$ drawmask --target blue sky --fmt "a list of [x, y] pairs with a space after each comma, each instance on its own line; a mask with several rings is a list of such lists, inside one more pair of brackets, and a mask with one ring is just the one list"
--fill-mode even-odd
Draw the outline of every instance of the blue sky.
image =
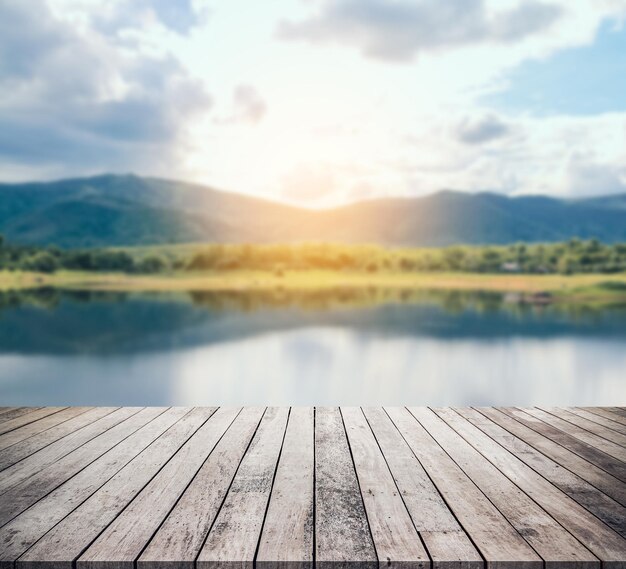
[[485, 98], [485, 103], [505, 112], [529, 112], [543, 116], [558, 114], [577, 115], [591, 115], [611, 112], [618, 113], [626, 111], [626, 29], [606, 20], [600, 27], [592, 44], [559, 51], [544, 59], [524, 61], [506, 74], [507, 87], [501, 91]]
[[268, 2], [229, 0], [0, 0], [0, 178], [7, 181], [71, 177], [107, 172], [126, 172], [191, 180], [229, 190], [316, 207], [372, 197], [422, 195], [444, 188], [468, 191], [490, 190], [514, 195], [532, 193], [571, 196], [626, 192], [626, 0], [275, 0]]

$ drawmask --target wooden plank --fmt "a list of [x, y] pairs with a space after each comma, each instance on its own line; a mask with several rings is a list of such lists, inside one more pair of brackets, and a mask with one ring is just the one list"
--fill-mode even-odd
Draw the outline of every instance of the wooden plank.
[[614, 444], [622, 447], [626, 446], [626, 436], [619, 433], [587, 418], [564, 409], [555, 407], [541, 407], [539, 409], [573, 425], [578, 429], [582, 429], [587, 432]]
[[378, 560], [365, 514], [364, 507], [339, 408], [316, 408], [315, 437], [315, 552], [316, 566], [322, 569], [331, 566], [335, 569], [348, 569], [354, 565], [364, 569], [375, 569], [378, 565]]
[[614, 443], [560, 418], [552, 414], [537, 408], [526, 408], [522, 410], [528, 414], [549, 424], [607, 454], [623, 462], [626, 462], [626, 449]]
[[40, 407], [13, 407], [4, 412], [0, 417], [0, 425], [5, 422], [42, 408]]
[[474, 409], [455, 409], [459, 414], [490, 437], [571, 497], [582, 506], [586, 508], [623, 537], [626, 537], [626, 508], [575, 474], [566, 469], [531, 446], [513, 435]]
[[160, 410], [156, 408], [146, 408], [110, 429], [104, 433], [47, 468], [23, 480], [12, 487], [10, 491], [0, 497], [0, 524], [4, 524], [32, 505], [44, 496], [62, 484], [95, 460], [154, 418]]
[[480, 555], [449, 509], [406, 442], [391, 420], [382, 408], [367, 408], [363, 411], [383, 454], [401, 496], [411, 517], [413, 524], [421, 537], [432, 560], [434, 569], [478, 569], [483, 567], [483, 561]]
[[626, 419], [626, 408], [624, 407], [607, 407], [608, 410], [620, 416], [625, 419]]
[[[52, 528], [79, 506], [165, 430], [175, 424], [188, 409], [175, 408], [164, 411], [164, 408], [146, 408], [129, 419], [137, 424], [143, 419], [144, 424], [104, 455], [90, 464], [40, 500], [27, 510], [0, 529], [0, 562], [13, 562]], [[79, 531], [87, 531], [88, 527], [83, 526]]]
[[241, 461], [264, 413], [264, 408], [245, 407], [216, 446], [180, 499], [157, 532], [137, 562], [138, 569], [161, 569], [164, 564], [171, 568], [193, 569], [195, 561], [221, 506]]
[[[331, 569], [401, 565], [437, 569], [558, 569], [600, 569], [600, 558], [608, 569], [626, 568], [626, 484], [584, 456], [618, 472], [621, 462], [576, 437], [521, 410], [414, 410], [415, 417], [405, 409], [311, 408], [238, 410], [189, 409], [91, 410], [69, 417], [71, 410], [46, 415], [0, 436], [0, 447], [10, 436], [21, 439], [0, 450], [0, 466], [11, 450], [15, 459], [0, 476], [0, 533], [0, 569], [135, 569], [196, 569], [196, 564], [217, 568], [298, 569]], [[609, 442], [603, 435], [619, 422], [591, 411], [559, 410], [541, 411]], [[109, 422], [94, 429], [92, 425], [109, 416]]]
[[341, 410], [349, 443], [374, 544], [379, 559], [386, 565], [413, 567], [424, 567], [430, 565], [428, 556], [378, 445], [361, 409], [356, 407], [342, 407]]
[[[224, 408], [216, 412], [215, 408], [197, 408], [138, 457], [131, 471], [144, 470], [147, 476], [132, 485], [135, 492], [142, 482], [150, 481], [124, 510], [99, 536], [76, 563], [76, 568], [117, 567], [132, 567], [152, 536], [171, 510], [204, 461], [238, 413], [240, 409]], [[115, 497], [117, 486], [127, 485], [126, 477], [120, 477], [119, 484], [113, 486], [104, 498]], [[175, 432], [177, 427], [186, 427], [182, 437]], [[168, 440], [166, 435], [177, 435], [175, 439], [170, 436]], [[67, 568], [72, 566], [69, 558]], [[76, 553], [81, 551], [75, 546]], [[123, 506], [121, 502], [116, 510]]]
[[528, 427], [532, 429], [578, 455], [621, 481], [626, 480], [626, 466], [621, 462], [581, 440], [517, 408], [500, 408], [503, 412]]
[[255, 564], [257, 568], [270, 569], [278, 563], [284, 569], [305, 569], [313, 566], [314, 492], [314, 410], [310, 407], [295, 407], [291, 409], [284, 442], [261, 536]]
[[69, 434], [87, 426], [118, 409], [114, 407], [97, 407], [78, 416], [40, 433], [0, 451], [0, 471], [4, 470], [10, 466], [31, 455], [45, 447], [55, 442]]
[[429, 476], [465, 531], [470, 537], [491, 569], [508, 569], [512, 568], [543, 569], [543, 561], [503, 515], [432, 437], [406, 408], [387, 408], [388, 414]]
[[91, 409], [91, 407], [69, 407], [59, 412], [52, 414], [37, 421], [30, 423], [0, 436], [0, 451], [51, 428]]
[[605, 417], [610, 420], [626, 427], [626, 418], [619, 414], [607, 407], [581, 407], [586, 411], [598, 415]]
[[[509, 479], [503, 473], [492, 461], [488, 460], [468, 441], [463, 438], [452, 426], [428, 408], [410, 408], [411, 412], [466, 474], [482, 491], [543, 559], [548, 564], [575, 564], [579, 567], [600, 568], [597, 558]], [[460, 416], [453, 414], [460, 420], [465, 421]], [[437, 410], [441, 413], [447, 410]]]
[[479, 412], [508, 431], [518, 439], [536, 449], [565, 468], [574, 473], [624, 506], [626, 505], [626, 487], [622, 482], [605, 471], [563, 446], [534, 430], [522, 422], [523, 419], [517, 420], [501, 411], [493, 408], [478, 408]]
[[626, 425], [620, 423], [610, 419], [606, 415], [593, 413], [582, 408], [576, 407], [570, 407], [565, 409], [571, 413], [587, 419], [626, 436]]
[[29, 424], [56, 413], [66, 408], [62, 407], [45, 407], [40, 409], [34, 410], [28, 413], [4, 422], [0, 426], [0, 435], [4, 434]]
[[[626, 540], [575, 501], [459, 415], [448, 409], [439, 411], [445, 417], [445, 421], [473, 447], [548, 513], [564, 528], [607, 566], [621, 565], [626, 558]], [[565, 558], [564, 541], [555, 540], [552, 544], [556, 561]], [[577, 550], [574, 558], [568, 559], [572, 562], [579, 557], [578, 565], [588, 560], [591, 567], [597, 564], [587, 552]], [[535, 525], [533, 531], [544, 533], [544, 527]]]
[[140, 408], [124, 407], [105, 416], [81, 430], [71, 434], [33, 454], [21, 461], [4, 470], [0, 479], [0, 495], [28, 478], [50, 466], [58, 463], [61, 459], [92, 440], [96, 439], [104, 433], [141, 411]]
[[[226, 498], [196, 562], [197, 569], [207, 569], [226, 564], [235, 563], [241, 567], [253, 567], [255, 552], [258, 543], [287, 424], [289, 412], [288, 408], [268, 408], [234, 479]], [[242, 517], [241, 512], [247, 513]]]
[[[121, 542], [110, 548], [111, 556], [118, 562], [123, 557], [122, 542], [138, 532], [149, 532], [149, 537], [154, 531], [154, 524], [160, 521], [159, 512], [169, 509], [195, 472], [194, 465], [200, 463], [212, 447], [203, 448], [212, 442], [206, 434], [220, 435], [206, 421], [216, 409], [212, 408], [198, 408], [186, 413], [179, 408], [171, 410], [148, 426], [152, 433], [144, 433], [142, 443], [132, 442], [139, 452], [103, 484], [86, 500], [35, 544], [18, 562], [18, 566], [33, 569], [44, 564], [48, 567], [71, 568], [75, 560], [97, 539], [96, 544], [120, 538]], [[224, 425], [220, 418], [233, 419], [225, 411], [212, 425], [219, 429]], [[97, 475], [92, 472], [89, 478], [93, 478]]]

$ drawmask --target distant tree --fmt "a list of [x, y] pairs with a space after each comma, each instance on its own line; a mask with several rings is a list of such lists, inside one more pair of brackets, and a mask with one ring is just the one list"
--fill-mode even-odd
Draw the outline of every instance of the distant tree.
[[500, 270], [502, 262], [502, 257], [500, 252], [497, 248], [488, 247], [483, 249], [482, 249], [478, 266], [478, 270], [482, 272], [491, 272]]
[[585, 246], [586, 250], [590, 253], [594, 253], [600, 251], [602, 247], [602, 245], [599, 240], [594, 238], [589, 240], [585, 243]]
[[463, 261], [465, 260], [466, 254], [465, 250], [463, 248], [456, 246], [458, 247], [447, 247], [443, 252], [443, 257], [444, 263], [449, 270], [460, 270], [463, 265]]
[[138, 272], [151, 274], [158, 273], [164, 271], [168, 264], [166, 260], [162, 256], [156, 255], [149, 255], [143, 259], [138, 263], [137, 268]]
[[517, 243], [515, 246], [515, 256], [514, 260], [522, 270], [530, 260], [531, 256], [528, 246], [524, 243]]
[[193, 255], [187, 266], [187, 270], [207, 270], [215, 268], [221, 257], [220, 251], [222, 250], [215, 247], [212, 247], [207, 250], [199, 252]]
[[557, 269], [559, 273], [567, 275], [572, 274], [578, 270], [580, 266], [576, 257], [570, 254], [566, 254], [561, 257], [558, 261], [557, 265]]
[[32, 271], [46, 273], [50, 273], [55, 272], [59, 267], [58, 259], [48, 252], [47, 251], [43, 251], [34, 254], [34, 255], [25, 259], [23, 263], [23, 268]]
[[88, 271], [95, 269], [94, 257], [93, 253], [89, 251], [70, 251], [67, 255], [64, 261], [64, 266], [69, 269]]
[[412, 271], [416, 269], [418, 265], [418, 261], [417, 260], [404, 256], [399, 260], [399, 266], [400, 270], [405, 272]]
[[61, 258], [63, 256], [63, 252], [58, 246], [54, 245], [47, 247], [47, 251], [52, 255], [57, 258]]
[[94, 270], [103, 271], [126, 272], [132, 272], [135, 267], [135, 263], [133, 259], [128, 253], [121, 251], [96, 251], [92, 253], [92, 265]]

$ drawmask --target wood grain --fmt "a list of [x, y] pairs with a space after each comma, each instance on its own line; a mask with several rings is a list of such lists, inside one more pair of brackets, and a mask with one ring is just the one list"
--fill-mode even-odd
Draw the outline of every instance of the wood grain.
[[291, 410], [285, 438], [256, 558], [256, 568], [267, 568], [275, 566], [277, 562], [286, 569], [304, 569], [313, 565], [314, 493], [314, 409], [298, 407]]
[[580, 543], [568, 548], [565, 536], [560, 540], [554, 540], [552, 545], [555, 555], [565, 557], [569, 554], [571, 560], [578, 559], [580, 565], [584, 561], [589, 561], [592, 566], [596, 562], [582, 549], [580, 544], [585, 543], [585, 550], [590, 551], [606, 565], [619, 564], [626, 556], [626, 540], [566, 494], [560, 490], [459, 415], [450, 410], [441, 410], [447, 423], [455, 429], [468, 443], [485, 457], [520, 489], [532, 499]]
[[237, 470], [264, 413], [264, 408], [246, 407], [238, 416], [211, 453], [183, 495], [154, 536], [137, 563], [139, 569], [156, 569], [166, 566], [170, 568], [193, 569], [195, 561], [224, 500]]
[[626, 419], [624, 408], [469, 409], [343, 408], [7, 408], [0, 408], [0, 424], [9, 430], [0, 435], [0, 569], [145, 569], [383, 569], [626, 569], [626, 463], [620, 459]]
[[459, 414], [529, 466], [590, 511], [610, 527], [626, 538], [626, 508], [572, 472], [563, 468], [556, 462], [526, 443], [518, 439], [506, 430], [477, 411], [472, 409], [455, 409]]
[[[198, 417], [187, 408], [171, 408], [160, 415], [109, 453], [106, 462], [101, 459], [75, 477], [86, 479], [80, 486], [96, 488], [86, 499], [33, 546], [19, 561], [25, 566], [34, 567], [45, 563], [49, 567], [71, 567], [76, 559], [134, 498], [171, 455], [201, 423], [204, 414]], [[67, 484], [58, 492], [75, 493]]]
[[[101, 418], [84, 429], [71, 434], [4, 470], [0, 479], [0, 494], [5, 493], [38, 473], [45, 471], [49, 467], [54, 467], [62, 482], [72, 475], [70, 464], [74, 464], [78, 468], [96, 458], [120, 440], [117, 436], [124, 437], [127, 433], [126, 428], [129, 424], [133, 426], [135, 422], [125, 423], [130, 419], [141, 412], [148, 413], [148, 411], [138, 408], [121, 408], [116, 411]], [[10, 499], [14, 499], [21, 494], [19, 490], [12, 490]], [[0, 509], [0, 525], [7, 515]], [[62, 462], [67, 456], [71, 457]]]
[[[199, 569], [205, 569], [232, 565], [234, 559], [238, 567], [253, 567], [254, 558], [272, 488], [273, 481], [286, 427], [289, 410], [285, 408], [270, 408], [266, 412], [234, 479], [228, 494], [203, 547], [200, 552], [196, 564]], [[246, 512], [243, 517], [240, 512]]]
[[0, 529], [0, 560], [20, 556], [48, 531], [77, 507], [126, 464], [159, 434], [163, 422], [164, 408], [146, 408], [109, 430], [101, 440], [95, 439], [87, 444], [95, 447], [69, 455], [49, 469], [24, 482], [14, 502], [7, 502], [0, 510], [4, 516], [7, 510], [14, 516], [16, 511], [23, 512]]
[[127, 482], [131, 474], [117, 476], [103, 496], [94, 496], [97, 501], [94, 509], [100, 509], [102, 500], [110, 503], [110, 496], [117, 496], [120, 492], [135, 495], [138, 489], [143, 488], [122, 513], [115, 518], [78, 560], [76, 564], [78, 569], [86, 567], [132, 567], [152, 536], [165, 518], [213, 448], [238, 413], [238, 409], [224, 408], [215, 413], [216, 408], [195, 408], [160, 437], [128, 466], [135, 479], [130, 490]]
[[616, 408], [606, 407], [583, 407], [582, 409], [597, 415], [603, 416], [613, 421], [626, 426], [626, 419]]
[[564, 420], [556, 415], [549, 413], [538, 408], [524, 408], [523, 411], [532, 416], [580, 440], [614, 458], [621, 462], [626, 462], [626, 448], [622, 447], [575, 424]]
[[593, 412], [583, 408], [568, 407], [566, 410], [571, 413], [587, 419], [626, 436], [626, 425], [612, 419], [610, 413], [609, 415], [601, 413], [602, 409], [597, 409]]
[[91, 409], [90, 407], [71, 407], [49, 415], [43, 418], [6, 433], [0, 436], [0, 451], [64, 422]]
[[0, 416], [0, 425], [7, 421], [12, 419], [26, 414], [36, 410], [41, 409], [40, 407], [10, 407], [5, 409]]
[[373, 569], [378, 566], [378, 560], [369, 528], [361, 495], [339, 408], [325, 408], [316, 408], [315, 449], [315, 505], [316, 517], [315, 524], [316, 540], [315, 557], [317, 566], [321, 568], [331, 567], [339, 569], [351, 567], [355, 564], [366, 569]]
[[621, 506], [626, 506], [626, 487], [621, 481], [582, 457], [565, 446], [558, 443], [529, 427], [522, 417], [518, 420], [497, 409], [489, 408], [480, 408], [476, 410], [511, 433], [520, 444], [527, 443], [563, 467], [572, 472], [618, 502]]
[[443, 499], [404, 439], [383, 409], [379, 408], [365, 408], [364, 412], [383, 454], [415, 527], [424, 543], [435, 568], [477, 569], [483, 566], [482, 558], [448, 508]]
[[626, 480], [626, 466], [623, 462], [612, 457], [590, 444], [583, 441], [569, 433], [541, 420], [533, 415], [519, 409], [513, 408], [501, 408], [502, 411], [532, 429], [578, 455], [608, 473], [622, 482]]
[[114, 407], [99, 407], [90, 410], [45, 431], [32, 436], [27, 439], [13, 445], [0, 451], [0, 471], [4, 470], [12, 465], [70, 434], [83, 428], [88, 427], [99, 419], [114, 412], [118, 409]]
[[[572, 564], [587, 568], [600, 567], [597, 558], [557, 522], [504, 473], [499, 463], [494, 465], [493, 454], [505, 461], [500, 453], [508, 453], [488, 438], [478, 440], [484, 445], [488, 446], [492, 454], [487, 459], [474, 444], [474, 438], [469, 439], [466, 432], [476, 428], [451, 410], [410, 409], [412, 413], [445, 450], [543, 559], [546, 563], [567, 565]], [[468, 429], [461, 429], [461, 420], [468, 425]]]
[[64, 409], [63, 407], [46, 407], [37, 409], [25, 414], [0, 423], [0, 435], [11, 432], [24, 426], [35, 422], [50, 415], [53, 415]]
[[430, 564], [428, 555], [415, 527], [380, 449], [361, 409], [353, 407], [343, 407], [341, 410], [352, 454], [369, 524], [379, 561], [386, 566], [409, 567], [422, 568]]
[[409, 411], [403, 408], [387, 408], [388, 414], [411, 448], [455, 516], [479, 550], [489, 567], [504, 569], [511, 567], [539, 569], [543, 567], [543, 561], [533, 549], [504, 516], [426, 430]]

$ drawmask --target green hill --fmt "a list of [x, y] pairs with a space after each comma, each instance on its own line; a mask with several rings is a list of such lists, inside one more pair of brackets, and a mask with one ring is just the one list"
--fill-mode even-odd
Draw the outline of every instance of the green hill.
[[539, 196], [509, 197], [492, 193], [470, 194], [444, 190], [425, 197], [379, 199], [321, 211], [304, 209], [238, 194], [223, 192], [201, 185], [129, 175], [103, 175], [97, 177], [40, 183], [0, 184], [0, 231], [11, 241], [28, 244], [54, 244], [64, 247], [79, 247], [197, 242], [253, 243], [310, 241], [365, 242], [389, 245], [438, 246], [456, 243], [481, 244], [504, 244], [519, 241], [562, 241], [574, 236], [585, 238], [595, 237], [605, 242], [626, 241], [626, 194], [574, 200], [566, 200]]

